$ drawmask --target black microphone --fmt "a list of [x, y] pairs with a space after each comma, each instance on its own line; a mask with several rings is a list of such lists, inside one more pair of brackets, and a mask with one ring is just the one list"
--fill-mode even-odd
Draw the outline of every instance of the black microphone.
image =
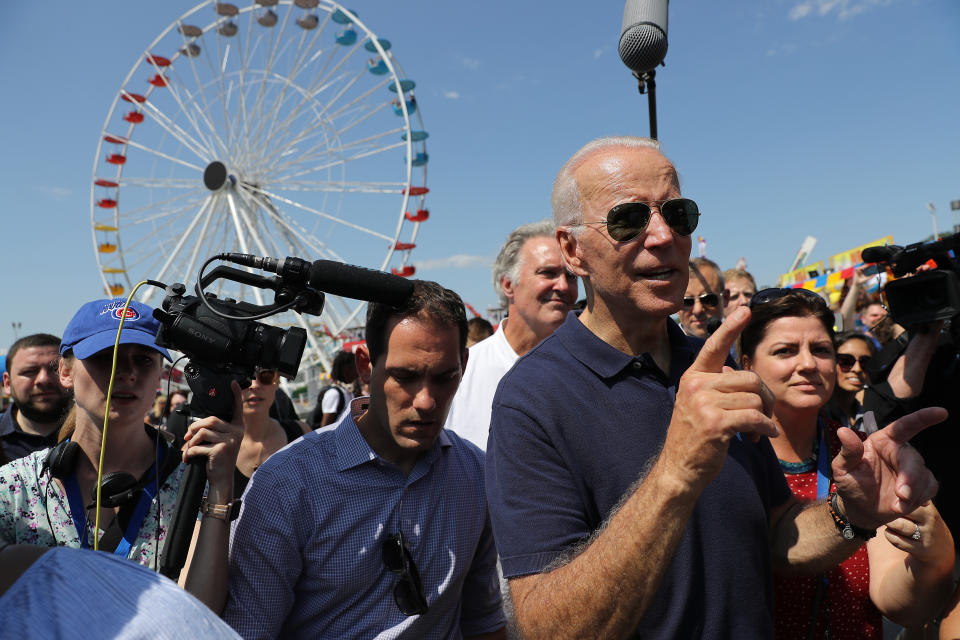
[[398, 306], [405, 302], [413, 292], [413, 283], [402, 277], [380, 271], [329, 260], [317, 260], [310, 265], [307, 283], [312, 287], [328, 293], [366, 301], [382, 303], [393, 306]]
[[903, 248], [896, 245], [888, 245], [886, 246], [880, 246], [868, 247], [861, 252], [861, 257], [864, 262], [874, 263], [887, 262], [896, 256]]
[[626, 0], [618, 50], [623, 63], [636, 74], [652, 71], [663, 61], [667, 51], [667, 21], [669, 0]]
[[330, 260], [317, 260], [312, 263], [296, 257], [288, 257], [280, 259], [236, 253], [230, 253], [219, 256], [225, 260], [275, 273], [290, 282], [304, 283], [326, 293], [372, 302], [377, 302], [395, 306], [402, 304], [413, 292], [413, 284], [405, 278], [384, 272]]

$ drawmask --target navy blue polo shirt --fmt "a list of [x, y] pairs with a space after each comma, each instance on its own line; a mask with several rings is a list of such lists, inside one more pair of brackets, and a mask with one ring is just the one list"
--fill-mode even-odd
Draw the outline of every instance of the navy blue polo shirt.
[[[686, 336], [672, 320], [667, 319], [671, 353], [670, 374], [665, 376], [648, 353], [632, 358], [599, 339], [572, 314], [560, 328], [522, 358], [502, 379], [494, 399], [486, 463], [488, 504], [505, 577], [515, 577], [541, 572], [556, 558], [594, 533], [659, 453], [669, 426], [680, 376], [692, 362], [703, 342]], [[769, 518], [770, 508], [784, 503], [791, 495], [768, 439], [755, 443], [737, 438], [732, 441], [722, 470], [702, 493], [653, 602], [636, 633], [650, 638], [750, 638], [773, 637]]]
[[19, 426], [15, 416], [16, 408], [15, 404], [11, 404], [6, 412], [0, 415], [0, 450], [0, 461], [5, 455], [7, 462], [24, 457], [36, 451], [52, 447], [57, 444], [58, 430], [54, 430], [48, 436], [43, 436], [24, 432]]

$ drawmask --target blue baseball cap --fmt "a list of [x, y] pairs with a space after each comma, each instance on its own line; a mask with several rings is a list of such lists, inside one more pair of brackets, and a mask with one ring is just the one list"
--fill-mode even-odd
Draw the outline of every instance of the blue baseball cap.
[[[83, 305], [73, 317], [65, 330], [61, 342], [60, 355], [71, 349], [76, 358], [83, 360], [104, 349], [114, 346], [123, 308], [125, 304], [125, 299], [118, 298], [92, 301]], [[154, 349], [163, 355], [168, 361], [172, 360], [167, 350], [157, 345], [155, 341], [161, 324], [153, 316], [153, 308], [136, 301], [131, 301], [128, 308], [118, 344], [138, 344]]]

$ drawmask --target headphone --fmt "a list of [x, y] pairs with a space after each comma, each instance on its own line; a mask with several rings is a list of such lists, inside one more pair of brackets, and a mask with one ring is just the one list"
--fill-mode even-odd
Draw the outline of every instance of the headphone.
[[[164, 443], [164, 463], [162, 469], [156, 469], [157, 473], [151, 473], [152, 467], [138, 480], [132, 474], [125, 472], [111, 472], [103, 476], [100, 486], [102, 507], [111, 508], [122, 506], [137, 496], [147, 485], [156, 480], [159, 486], [163, 484], [168, 476], [179, 463], [179, 457], [171, 454], [169, 446]], [[67, 479], [76, 467], [79, 456], [82, 450], [79, 444], [68, 439], [55, 445], [47, 455], [41, 468], [41, 475], [48, 471], [52, 477], [62, 480]], [[151, 428], [148, 433], [154, 440], [157, 436]], [[95, 500], [96, 488], [91, 491], [92, 500]], [[96, 506], [91, 503], [86, 509]]]

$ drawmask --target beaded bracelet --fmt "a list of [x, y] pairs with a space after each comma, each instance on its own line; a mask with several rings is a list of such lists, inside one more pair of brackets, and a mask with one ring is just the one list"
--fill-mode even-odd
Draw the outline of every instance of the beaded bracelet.
[[858, 537], [865, 541], [875, 537], [877, 530], [865, 529], [854, 526], [845, 516], [841, 514], [837, 502], [838, 495], [836, 491], [831, 491], [828, 497], [828, 507], [830, 514], [833, 518], [838, 530], [844, 539], [850, 541], [855, 537]]

